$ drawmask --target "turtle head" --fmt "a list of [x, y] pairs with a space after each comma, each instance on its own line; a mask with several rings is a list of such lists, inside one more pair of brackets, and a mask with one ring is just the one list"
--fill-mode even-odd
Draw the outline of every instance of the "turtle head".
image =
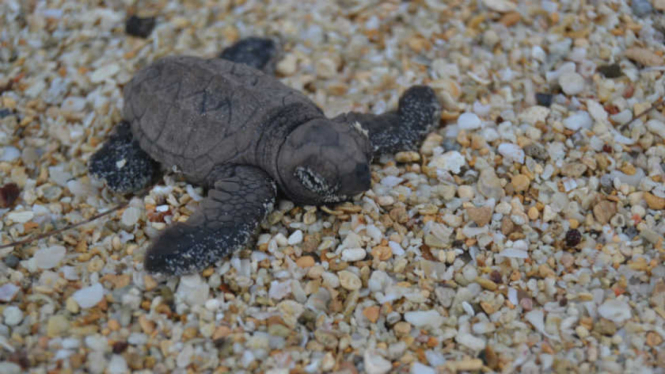
[[282, 188], [289, 198], [296, 202], [314, 205], [339, 202], [349, 199], [355, 195], [369, 189], [371, 185], [370, 165], [371, 159], [371, 146], [367, 137], [360, 128], [343, 123], [334, 122], [325, 118], [318, 118], [302, 124], [291, 132], [280, 149], [277, 162], [280, 182]]

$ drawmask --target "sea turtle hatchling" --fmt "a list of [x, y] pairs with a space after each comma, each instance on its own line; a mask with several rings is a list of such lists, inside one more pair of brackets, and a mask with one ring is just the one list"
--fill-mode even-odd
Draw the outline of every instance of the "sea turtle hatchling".
[[[137, 192], [149, 186], [157, 174], [160, 164], [168, 170], [178, 169], [188, 182], [201, 185], [208, 190], [207, 196], [186, 222], [174, 224], [163, 231], [153, 242], [146, 253], [144, 267], [148, 272], [180, 275], [199, 271], [246, 245], [272, 208], [279, 190], [295, 203], [317, 205], [345, 201], [371, 187], [370, 163], [375, 155], [415, 149], [426, 134], [435, 128], [439, 121], [440, 105], [433, 90], [426, 86], [412, 86], [400, 97], [398, 109], [380, 115], [349, 113], [330, 119], [306, 96], [288, 87], [272, 76], [250, 66], [266, 68], [265, 48], [255, 48], [260, 39], [253, 38], [232, 46], [233, 53], [222, 53], [225, 58], [206, 59], [188, 56], [164, 57], [140, 70], [124, 88], [123, 120], [108, 141], [90, 158], [89, 171], [95, 177], [105, 181], [110, 190], [120, 193]], [[252, 52], [260, 62], [251, 63]], [[232, 62], [235, 55], [240, 61]]]

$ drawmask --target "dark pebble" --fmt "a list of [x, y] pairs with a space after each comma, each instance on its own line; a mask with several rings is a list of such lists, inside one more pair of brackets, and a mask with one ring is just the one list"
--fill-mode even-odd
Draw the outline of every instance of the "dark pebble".
[[17, 184], [13, 183], [8, 183], [1, 187], [0, 188], [0, 208], [6, 208], [11, 207], [18, 198], [20, 194], [20, 189]]
[[536, 143], [532, 143], [524, 147], [524, 151], [526, 155], [535, 159], [542, 160], [546, 160], [549, 158], [549, 154], [546, 149], [542, 146]]
[[126, 34], [130, 35], [135, 37], [146, 38], [150, 35], [156, 24], [156, 18], [152, 17], [141, 18], [136, 16], [132, 16], [126, 20], [125, 30]]
[[566, 243], [567, 247], [572, 248], [576, 247], [581, 241], [582, 237], [580, 232], [576, 229], [571, 229], [567, 231], [565, 238]]
[[624, 230], [624, 234], [630, 238], [631, 239], [638, 235], [639, 232], [635, 226], [629, 226]]
[[18, 265], [20, 261], [20, 257], [19, 259], [17, 256], [10, 254], [3, 259], [4, 264], [10, 268], [15, 269]]
[[649, 1], [650, 0], [632, 0], [631, 3], [631, 7], [633, 14], [634, 14], [639, 17], [644, 17], [648, 15], [653, 12], [653, 7]]
[[536, 97], [537, 104], [541, 106], [550, 107], [552, 103], [553, 99], [553, 95], [545, 93], [536, 93], [535, 97]]
[[607, 78], [617, 78], [622, 76], [623, 74], [621, 68], [619, 64], [612, 64], [610, 65], [604, 65], [600, 66], [597, 68], [597, 72], [601, 73], [603, 75]]
[[113, 344], [112, 350], [114, 354], [120, 354], [124, 352], [128, 347], [128, 343], [127, 342], [119, 341]]
[[443, 140], [442, 147], [444, 148], [445, 152], [452, 151], [459, 151], [461, 147], [460, 146], [455, 138], [448, 138], [448, 137]]
[[231, 46], [223, 50], [219, 56], [220, 58], [239, 63], [245, 64], [256, 69], [262, 70], [267, 67], [267, 66], [275, 56], [277, 52], [277, 48], [274, 41], [268, 38], [248, 37], [237, 42]]
[[0, 108], [0, 119], [2, 119], [12, 114], [11, 110], [6, 108], [2, 108], [1, 110]]

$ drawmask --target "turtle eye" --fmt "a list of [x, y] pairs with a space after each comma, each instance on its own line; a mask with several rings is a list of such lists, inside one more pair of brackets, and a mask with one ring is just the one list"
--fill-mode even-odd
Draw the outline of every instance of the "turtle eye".
[[295, 176], [305, 188], [320, 195], [324, 195], [324, 196], [332, 194], [339, 189], [339, 185], [331, 186], [328, 183], [325, 178], [318, 173], [306, 167], [297, 167], [294, 174]]

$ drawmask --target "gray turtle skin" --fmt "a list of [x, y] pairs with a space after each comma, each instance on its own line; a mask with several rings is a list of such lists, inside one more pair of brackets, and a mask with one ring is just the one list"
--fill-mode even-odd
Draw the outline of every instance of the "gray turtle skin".
[[227, 58], [204, 59], [188, 56], [165, 57], [140, 70], [124, 88], [124, 119], [115, 133], [90, 160], [89, 170], [94, 177], [105, 180], [108, 187], [118, 193], [138, 192], [153, 183], [161, 167], [167, 170], [178, 170], [188, 182], [204, 186], [209, 192], [200, 207], [186, 222], [172, 225], [153, 241], [146, 254], [144, 266], [149, 272], [181, 275], [199, 271], [247, 245], [263, 219], [270, 212], [279, 192], [296, 203], [318, 205], [345, 201], [371, 187], [370, 164], [374, 156], [404, 150], [413, 150], [439, 122], [440, 105], [433, 91], [427, 86], [414, 86], [404, 93], [396, 110], [379, 115], [348, 113], [329, 120], [309, 98], [255, 67], [270, 71], [265, 49], [257, 48], [261, 39], [250, 38], [234, 45], [221, 54]]

